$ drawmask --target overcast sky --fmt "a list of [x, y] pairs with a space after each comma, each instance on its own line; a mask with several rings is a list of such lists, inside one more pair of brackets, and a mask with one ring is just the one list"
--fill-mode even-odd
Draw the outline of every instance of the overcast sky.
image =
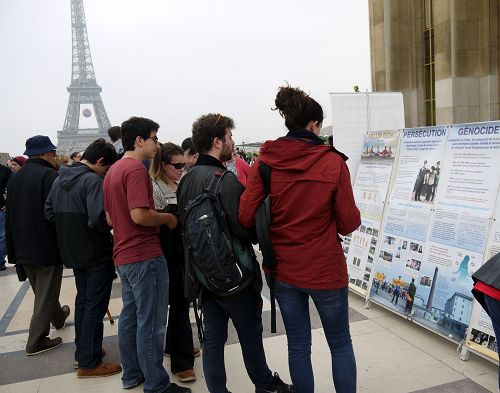
[[[236, 142], [250, 142], [276, 138], [284, 133], [283, 121], [277, 112], [271, 111], [278, 86], [286, 81], [305, 90], [322, 105], [326, 115], [324, 126], [332, 124], [329, 92], [350, 92], [356, 84], [363, 91], [371, 88], [370, 73], [368, 0], [254, 0], [250, 1], [220, 0], [84, 0], [89, 39], [97, 82], [103, 89], [101, 95], [112, 125], [118, 125], [132, 115], [148, 117], [160, 123], [159, 140], [179, 143], [190, 134], [193, 121], [203, 113], [216, 112], [233, 117], [236, 124], [234, 135]], [[57, 144], [57, 130], [62, 130], [69, 94], [66, 89], [71, 82], [71, 35], [70, 0], [0, 0], [0, 73], [2, 80], [0, 91], [0, 151], [15, 155], [23, 153], [25, 140], [36, 133], [48, 135]]]

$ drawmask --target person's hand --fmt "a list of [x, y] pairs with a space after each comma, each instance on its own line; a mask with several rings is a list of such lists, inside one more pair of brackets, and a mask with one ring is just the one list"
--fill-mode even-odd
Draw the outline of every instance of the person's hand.
[[168, 213], [164, 213], [165, 220], [164, 224], [165, 223], [170, 230], [172, 230], [176, 228], [178, 224], [178, 220], [177, 218], [174, 214]]

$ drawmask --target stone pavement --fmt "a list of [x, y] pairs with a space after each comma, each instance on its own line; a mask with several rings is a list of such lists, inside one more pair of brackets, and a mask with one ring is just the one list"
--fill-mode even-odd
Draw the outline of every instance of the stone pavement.
[[[468, 361], [460, 360], [455, 344], [424, 329], [376, 305], [365, 310], [363, 298], [350, 293], [350, 324], [357, 361], [359, 392], [404, 392], [477, 393], [498, 391], [497, 365], [471, 354]], [[25, 393], [92, 392], [99, 393], [121, 391], [120, 375], [104, 378], [78, 379], [72, 366], [74, 351], [74, 326], [72, 313], [65, 329], [59, 332], [51, 331], [51, 336], [60, 335], [65, 343], [61, 347], [38, 356], [28, 357], [24, 351], [33, 302], [33, 295], [28, 283], [19, 283], [12, 265], [0, 274], [0, 393]], [[280, 374], [285, 381], [290, 381], [287, 363], [286, 338], [279, 314], [277, 334], [270, 334], [270, 305], [267, 293], [264, 289], [263, 296], [264, 343], [270, 368]], [[312, 305], [313, 364], [315, 373], [316, 392], [334, 392], [331, 371], [330, 355], [317, 313]], [[252, 393], [254, 389], [245, 371], [236, 333], [231, 328], [226, 350], [226, 363], [228, 371], [228, 388], [235, 393]], [[105, 320], [105, 339], [106, 361], [119, 361], [117, 342], [117, 328], [121, 306], [119, 278], [114, 282], [109, 309], [116, 319], [114, 326]], [[73, 312], [76, 291], [72, 271], [65, 268], [60, 300], [62, 304], [69, 304]], [[207, 391], [204, 381], [201, 358], [195, 360], [195, 369], [198, 379], [195, 383], [187, 384], [195, 393]], [[165, 368], [170, 371], [169, 358], [164, 359]], [[130, 392], [141, 392], [142, 388], [136, 388]], [[193, 332], [196, 339], [196, 330], [193, 322]]]

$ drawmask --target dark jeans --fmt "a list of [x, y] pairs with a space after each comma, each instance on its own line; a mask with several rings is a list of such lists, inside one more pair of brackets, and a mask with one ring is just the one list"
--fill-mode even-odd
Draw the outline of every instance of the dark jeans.
[[[486, 310], [491, 319], [494, 331], [497, 341], [500, 340], [500, 301], [497, 300], [485, 294], [484, 297], [487, 308]], [[499, 375], [499, 389], [500, 387], [500, 373]]]
[[189, 315], [190, 307], [189, 301], [184, 296], [184, 286], [181, 267], [169, 265], [169, 301], [170, 309], [169, 307], [167, 330], [165, 352], [170, 354], [171, 362], [171, 372], [178, 372], [193, 369], [194, 365], [193, 338]]
[[76, 347], [75, 358], [78, 362], [79, 368], [88, 369], [97, 367], [102, 362], [101, 355], [103, 336], [103, 319], [108, 308], [114, 273], [114, 267], [111, 259], [110, 262], [84, 269], [73, 269], [77, 291], [75, 303], [75, 343]]
[[41, 340], [49, 334], [50, 330], [50, 322], [55, 326], [60, 326], [64, 323], [66, 316], [59, 302], [59, 298], [62, 279], [63, 265], [49, 266], [35, 266], [23, 265], [33, 291], [35, 299], [34, 302], [33, 314], [31, 319], [26, 350], [29, 353], [35, 352], [39, 347]]
[[203, 314], [203, 323], [205, 335], [205, 341], [203, 349], [203, 365], [207, 388], [210, 393], [228, 393], [226, 385], [227, 381], [224, 358], [224, 346], [228, 337], [228, 320], [231, 319], [237, 332], [247, 373], [252, 381], [256, 388], [264, 388], [272, 384], [273, 377], [266, 360], [262, 339], [262, 300], [251, 286], [239, 294], [223, 298], [207, 300], [202, 306]]
[[332, 372], [336, 393], [356, 393], [356, 365], [349, 328], [348, 307], [348, 287], [331, 290], [315, 290], [298, 288], [282, 282], [276, 281], [275, 295], [281, 312], [287, 334], [289, 366], [293, 384], [297, 393], [314, 393], [314, 379], [311, 361], [311, 347], [312, 343], [309, 307], [309, 296], [313, 301], [319, 313], [332, 358]]
[[5, 229], [5, 220], [6, 216], [4, 210], [0, 209], [0, 265], [2, 265], [6, 263], [5, 258], [7, 254], [6, 242]]

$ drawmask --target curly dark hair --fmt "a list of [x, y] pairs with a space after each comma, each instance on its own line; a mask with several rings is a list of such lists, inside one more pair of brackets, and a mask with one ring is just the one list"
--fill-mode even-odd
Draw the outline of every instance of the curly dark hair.
[[150, 119], [139, 117], [131, 117], [131, 118], [123, 122], [121, 126], [122, 142], [124, 151], [133, 151], [135, 148], [135, 141], [138, 136], [142, 137], [145, 140], [151, 136], [151, 132], [158, 131], [159, 127], [159, 124]]
[[322, 124], [324, 117], [323, 110], [318, 103], [301, 89], [288, 86], [280, 87], [275, 99], [276, 108], [272, 110], [278, 110], [280, 115], [284, 118], [286, 127], [290, 130], [297, 128], [305, 128], [310, 121], [316, 121]]
[[214, 138], [218, 138], [224, 142], [225, 142], [226, 128], [234, 129], [235, 125], [233, 119], [223, 115], [210, 113], [202, 116], [193, 123], [192, 132], [192, 141], [196, 149], [200, 153], [208, 153], [212, 147]]

